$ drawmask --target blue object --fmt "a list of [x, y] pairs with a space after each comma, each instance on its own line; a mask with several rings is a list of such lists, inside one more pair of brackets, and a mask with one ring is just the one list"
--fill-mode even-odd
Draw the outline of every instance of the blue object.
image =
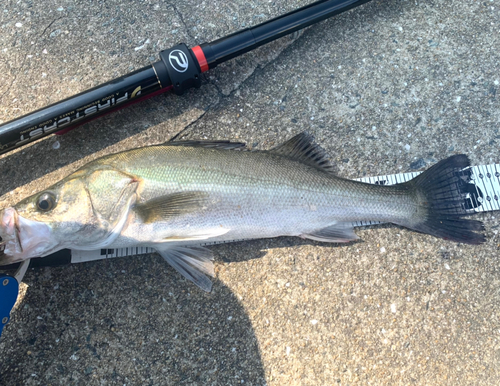
[[0, 335], [2, 334], [3, 328], [8, 322], [10, 319], [10, 313], [17, 299], [19, 290], [19, 284], [15, 277], [6, 274], [0, 273]]

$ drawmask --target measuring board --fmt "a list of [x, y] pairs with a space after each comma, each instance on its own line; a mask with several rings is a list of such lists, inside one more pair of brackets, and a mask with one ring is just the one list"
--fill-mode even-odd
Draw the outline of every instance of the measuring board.
[[[483, 212], [500, 210], [500, 164], [490, 164], [470, 167], [464, 170], [470, 170], [471, 174], [471, 180], [466, 189], [466, 193], [465, 208], [474, 209], [475, 212]], [[394, 174], [382, 176], [361, 178], [356, 180], [363, 182], [374, 184], [391, 185], [409, 181], [418, 175], [423, 172], [411, 172], [413, 173]], [[378, 224], [381, 222], [366, 221], [352, 223], [356, 226], [364, 226]]]
[[[463, 170], [471, 173], [471, 181], [465, 187], [466, 194], [465, 207], [472, 209], [477, 212], [483, 212], [500, 210], [500, 164], [474, 166]], [[54, 258], [56, 265], [67, 263], [74, 263], [90, 261], [111, 258], [153, 253], [156, 251], [152, 248], [144, 247], [136, 247], [132, 248], [104, 249], [93, 251], [63, 250], [58, 253], [65, 252]], [[395, 174], [372, 177], [368, 177], [357, 179], [359, 181], [374, 184], [391, 185], [408, 181], [420, 174], [422, 172], [412, 172], [410, 173]], [[356, 222], [352, 224], [356, 227], [379, 224], [380, 222], [369, 221], [367, 222]], [[33, 259], [31, 264], [38, 265], [38, 260], [42, 266], [44, 260], [50, 258], [50, 256], [40, 259]], [[217, 244], [208, 242], [200, 245], [210, 245]], [[244, 241], [242, 240], [233, 240], [227, 242]]]

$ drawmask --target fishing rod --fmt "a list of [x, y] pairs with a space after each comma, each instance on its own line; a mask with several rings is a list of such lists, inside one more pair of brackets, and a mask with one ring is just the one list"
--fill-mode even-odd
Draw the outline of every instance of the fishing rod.
[[321, 21], [366, 3], [372, 0], [321, 0], [250, 28], [244, 29], [222, 38], [190, 48], [182, 43], [159, 53], [160, 60], [152, 64], [66, 99], [0, 125], [0, 154], [6, 153], [14, 149], [54, 133], [62, 134], [89, 121], [137, 102], [171, 90], [180, 96], [189, 88], [201, 86], [201, 74], [224, 62], [246, 53], [258, 47]]

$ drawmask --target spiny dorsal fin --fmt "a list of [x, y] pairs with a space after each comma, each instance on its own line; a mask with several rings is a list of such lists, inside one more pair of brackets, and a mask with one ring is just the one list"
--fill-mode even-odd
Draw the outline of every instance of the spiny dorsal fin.
[[333, 173], [334, 169], [333, 165], [329, 162], [327, 152], [318, 145], [313, 142], [314, 140], [313, 136], [306, 132], [302, 132], [284, 143], [271, 150], [272, 153], [287, 157], [328, 172]]
[[184, 141], [166, 142], [165, 145], [172, 146], [181, 146], [198, 147], [218, 149], [227, 150], [240, 149], [245, 148], [246, 144], [241, 142], [219, 141], [205, 141], [187, 140], [189, 141]]
[[152, 223], [157, 221], [161, 221], [165, 222], [174, 217], [200, 210], [205, 204], [207, 193], [199, 191], [190, 191], [188, 192], [180, 192], [167, 195], [152, 199], [146, 202], [136, 205], [134, 209], [145, 223]]

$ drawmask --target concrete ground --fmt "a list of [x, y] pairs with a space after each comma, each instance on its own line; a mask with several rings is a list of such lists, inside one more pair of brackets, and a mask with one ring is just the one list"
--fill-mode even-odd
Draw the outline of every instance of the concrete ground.
[[[214, 247], [217, 277], [212, 293], [203, 293], [184, 279], [155, 254], [28, 271], [21, 296], [0, 341], [0, 385], [500, 385], [500, 277], [498, 212], [476, 216], [485, 222], [487, 242], [479, 246], [460, 245], [388, 225], [356, 230], [362, 241], [344, 245], [318, 243], [292, 238], [268, 239]], [[340, 175], [351, 178], [409, 171], [456, 153], [467, 153], [474, 164], [500, 163], [500, 7], [499, 0], [439, 1], [386, 0], [373, 2], [309, 28], [295, 40], [288, 37], [225, 64], [206, 74], [202, 87], [183, 96], [162, 95], [93, 122], [62, 136], [52, 136], [0, 158], [2, 208], [46, 187], [95, 157], [121, 150], [177, 139], [229, 139], [247, 142], [253, 148], [268, 149], [307, 129], [331, 155]], [[157, 53], [181, 41], [191, 46], [216, 39], [307, 4], [310, 0], [165, 1], [115, 1], [24, 0], [3, 2], [0, 8], [0, 119], [5, 122], [158, 60]]]

